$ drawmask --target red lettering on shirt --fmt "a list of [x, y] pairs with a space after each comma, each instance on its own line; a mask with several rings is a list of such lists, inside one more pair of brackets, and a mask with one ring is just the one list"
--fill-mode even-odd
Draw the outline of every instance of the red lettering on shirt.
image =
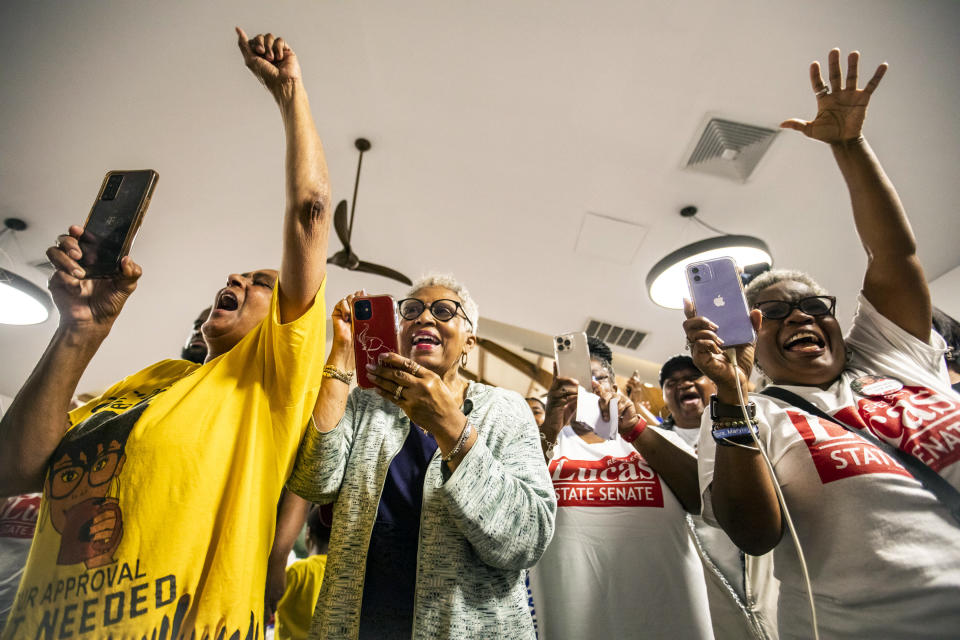
[[893, 474], [912, 477], [910, 473], [900, 465], [898, 461], [871, 443], [849, 432], [841, 426], [818, 417], [791, 411], [787, 411], [788, 416], [808, 447], [816, 469], [823, 484], [859, 475], [878, 473]]
[[33, 537], [39, 511], [41, 498], [40, 494], [26, 494], [10, 497], [0, 503], [0, 537], [11, 538], [29, 539]]
[[604, 507], [624, 506], [633, 507], [664, 507], [663, 494], [659, 478], [638, 453], [634, 452], [623, 458], [609, 456], [593, 461], [571, 459], [564, 457], [557, 458], [551, 461], [549, 466], [559, 507], [575, 506]]
[[836, 418], [856, 429], [867, 429], [879, 438], [900, 449], [913, 455], [937, 472], [960, 460], [960, 404], [956, 400], [925, 387], [905, 387], [893, 395], [877, 398], [858, 398], [856, 407], [845, 407], [834, 414]]

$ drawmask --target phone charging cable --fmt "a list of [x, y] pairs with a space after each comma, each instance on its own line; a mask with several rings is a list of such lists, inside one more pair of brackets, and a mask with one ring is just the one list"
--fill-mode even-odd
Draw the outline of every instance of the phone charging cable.
[[[819, 640], [817, 618], [811, 582], [803, 551], [779, 483], [772, 464], [754, 429], [750, 428], [748, 430], [769, 471], [783, 514], [796, 549], [798, 558], [805, 583], [810, 607], [813, 636], [814, 640]], [[739, 402], [747, 426], [751, 424], [738, 373], [735, 377]], [[727, 360], [739, 371], [735, 348], [730, 348], [723, 350]]]

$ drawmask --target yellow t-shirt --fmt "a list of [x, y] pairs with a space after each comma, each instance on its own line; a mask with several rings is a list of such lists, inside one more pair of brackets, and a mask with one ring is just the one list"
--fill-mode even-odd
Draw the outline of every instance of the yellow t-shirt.
[[278, 604], [276, 614], [276, 640], [303, 640], [307, 638], [310, 626], [319, 595], [325, 570], [327, 555], [314, 555], [294, 563], [286, 569], [286, 587], [283, 596]]
[[267, 560], [274, 536], [277, 504], [320, 385], [323, 362], [325, 315], [322, 286], [310, 310], [294, 322], [280, 325], [275, 288], [269, 316], [229, 352], [201, 366], [180, 360], [163, 361], [128, 377], [70, 415], [72, 425], [51, 458], [35, 536], [15, 603], [2, 636], [4, 640], [27, 638], [202, 638], [261, 637]]

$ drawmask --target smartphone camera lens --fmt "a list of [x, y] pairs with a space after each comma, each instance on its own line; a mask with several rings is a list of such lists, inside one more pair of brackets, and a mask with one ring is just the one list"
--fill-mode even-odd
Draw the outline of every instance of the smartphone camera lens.
[[564, 342], [565, 346], [568, 347], [572, 344], [571, 343], [569, 339], [565, 339]]
[[354, 303], [354, 315], [357, 320], [369, 320], [372, 316], [372, 306], [369, 300], [361, 300]]
[[692, 268], [692, 270], [693, 274], [699, 273], [699, 268], [697, 267]]
[[561, 337], [557, 337], [556, 340], [558, 344], [562, 344], [563, 340], [563, 338]]
[[701, 279], [702, 278], [698, 275], [693, 277], [695, 281], [700, 281]]
[[102, 200], [113, 200], [116, 196], [123, 179], [123, 175], [113, 175], [108, 180], [102, 195]]

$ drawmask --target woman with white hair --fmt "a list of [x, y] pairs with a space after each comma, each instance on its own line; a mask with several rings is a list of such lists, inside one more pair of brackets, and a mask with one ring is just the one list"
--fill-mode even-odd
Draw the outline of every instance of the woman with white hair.
[[[808, 573], [821, 638], [956, 638], [960, 624], [960, 516], [956, 506], [960, 480], [960, 397], [950, 387], [944, 364], [945, 341], [931, 331], [931, 302], [910, 224], [898, 196], [861, 132], [869, 98], [887, 68], [883, 63], [863, 90], [857, 88], [859, 53], [849, 54], [846, 87], [842, 82], [839, 49], [829, 53], [829, 88], [822, 80], [818, 62], [810, 66], [819, 112], [813, 121], [790, 120], [782, 124], [828, 144], [849, 188], [856, 230], [868, 256], [857, 312], [845, 336], [835, 315], [836, 300], [807, 275], [793, 271], [772, 271], [752, 281], [746, 293], [757, 335], [756, 343], [736, 348], [736, 363], [728, 361], [714, 324], [688, 306], [684, 325], [696, 367], [713, 380], [718, 390], [710, 405], [711, 427], [701, 427], [698, 455], [705, 520], [717, 522], [743, 551], [754, 556], [774, 551], [774, 572], [781, 582], [778, 612], [779, 638], [809, 638], [813, 617], [809, 610], [803, 573]], [[746, 392], [747, 375], [755, 364], [773, 384], [759, 394]], [[803, 567], [787, 529], [788, 509], [806, 559]], [[776, 478], [768, 471], [751, 431], [767, 452]], [[782, 487], [784, 503], [777, 500], [775, 481]]]
[[379, 638], [535, 638], [523, 573], [537, 562], [553, 535], [556, 501], [541, 452], [537, 427], [523, 398], [516, 393], [468, 381], [460, 372], [476, 342], [477, 306], [465, 288], [450, 276], [433, 276], [419, 280], [398, 304], [400, 318], [399, 353], [382, 356], [378, 365], [365, 365], [374, 389], [348, 391], [354, 368], [351, 316], [354, 294], [337, 303], [332, 315], [333, 342], [317, 404], [287, 488], [315, 503], [335, 503], [328, 566], [311, 630], [311, 637]]

